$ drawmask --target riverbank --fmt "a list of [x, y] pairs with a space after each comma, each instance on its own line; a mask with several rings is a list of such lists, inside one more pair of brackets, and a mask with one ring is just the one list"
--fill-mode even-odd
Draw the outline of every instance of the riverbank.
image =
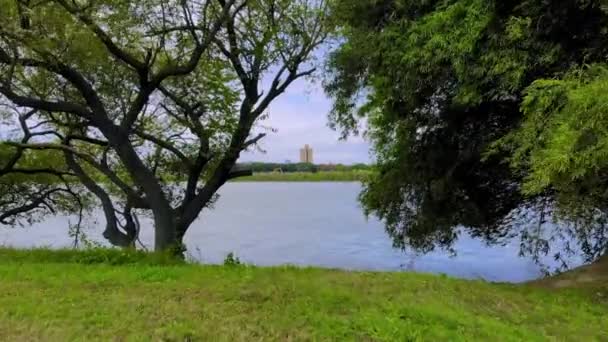
[[296, 172], [282, 173], [276, 172], [256, 173], [252, 176], [238, 178], [232, 181], [241, 182], [360, 182], [366, 179], [371, 173], [371, 171], [320, 171], [315, 173], [309, 172]]
[[186, 341], [225, 340], [229, 341], [272, 340], [360, 340], [383, 341], [426, 340], [601, 340], [608, 336], [608, 303], [591, 293], [580, 289], [547, 289], [524, 285], [491, 284], [479, 281], [467, 281], [423, 274], [354, 272], [289, 267], [263, 268], [236, 266], [201, 266], [184, 264], [159, 256], [119, 251], [27, 251], [0, 249], [0, 336], [7, 340], [39, 340], [58, 341], [81, 340], [159, 340]]
[[589, 291], [595, 291], [604, 295], [608, 298], [608, 256], [604, 256], [592, 264], [582, 266], [561, 274], [551, 277], [530, 282], [528, 284], [550, 288], [574, 288], [585, 289]]

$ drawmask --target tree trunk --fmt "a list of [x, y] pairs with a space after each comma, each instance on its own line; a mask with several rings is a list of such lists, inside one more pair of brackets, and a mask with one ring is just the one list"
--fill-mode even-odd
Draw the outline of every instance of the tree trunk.
[[164, 251], [176, 250], [181, 250], [181, 241], [177, 240], [176, 216], [162, 189], [160, 182], [150, 170], [144, 164], [126, 136], [122, 136], [116, 133], [110, 132], [107, 136], [109, 141], [113, 138], [114, 148], [123, 163], [135, 182], [144, 192], [148, 201], [153, 214], [155, 234], [155, 251], [159, 252]]
[[176, 224], [173, 213], [158, 209], [153, 211], [155, 236], [155, 251], [159, 252], [174, 249], [181, 247], [181, 240], [177, 239]]

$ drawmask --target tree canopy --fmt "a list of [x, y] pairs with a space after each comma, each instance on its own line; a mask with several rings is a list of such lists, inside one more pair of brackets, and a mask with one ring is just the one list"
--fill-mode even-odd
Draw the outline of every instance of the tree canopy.
[[[606, 183], [606, 145], [608, 26], [608, 7], [600, 0], [493, 1], [479, 0], [368, 0], [356, 1], [338, 0], [332, 10], [333, 19], [340, 31], [340, 37], [327, 66], [326, 92], [335, 100], [330, 120], [347, 135], [359, 132], [361, 120], [366, 122], [365, 134], [372, 141], [379, 171], [365, 186], [361, 200], [367, 212], [383, 218], [396, 246], [408, 246], [425, 251], [438, 247], [451, 247], [462, 227], [475, 236], [494, 243], [516, 234], [522, 238], [522, 252], [538, 255], [548, 251], [548, 240], [560, 238], [567, 243], [574, 237], [590, 261], [605, 253], [608, 246]], [[567, 245], [556, 253], [572, 251], [575, 247]]]
[[0, 0], [0, 112], [3, 123], [2, 136], [0, 168], [0, 223], [14, 224], [35, 214], [49, 214], [61, 209], [72, 210], [91, 200], [101, 205], [106, 221], [105, 237], [116, 246], [131, 246], [139, 231], [137, 213], [150, 213], [154, 221], [156, 250], [180, 247], [184, 234], [202, 210], [213, 202], [217, 191], [228, 179], [241, 175], [233, 168], [241, 152], [256, 145], [265, 134], [256, 127], [267, 114], [268, 106], [293, 82], [314, 72], [314, 51], [326, 38], [325, 1], [295, 0], [220, 0], [72, 1]]

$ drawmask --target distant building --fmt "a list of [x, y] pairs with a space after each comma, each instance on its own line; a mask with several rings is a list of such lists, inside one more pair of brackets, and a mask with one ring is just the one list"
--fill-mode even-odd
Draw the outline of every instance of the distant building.
[[313, 162], [313, 149], [307, 144], [303, 147], [305, 148], [300, 149], [300, 162], [303, 163], [308, 163], [312, 164]]

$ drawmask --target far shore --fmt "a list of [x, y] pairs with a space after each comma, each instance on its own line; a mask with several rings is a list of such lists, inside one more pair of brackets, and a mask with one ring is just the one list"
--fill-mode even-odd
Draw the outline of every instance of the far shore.
[[361, 182], [371, 175], [371, 171], [320, 171], [318, 172], [286, 172], [282, 173], [278, 172], [271, 172], [255, 173], [251, 176], [238, 178], [232, 181], [239, 182]]

